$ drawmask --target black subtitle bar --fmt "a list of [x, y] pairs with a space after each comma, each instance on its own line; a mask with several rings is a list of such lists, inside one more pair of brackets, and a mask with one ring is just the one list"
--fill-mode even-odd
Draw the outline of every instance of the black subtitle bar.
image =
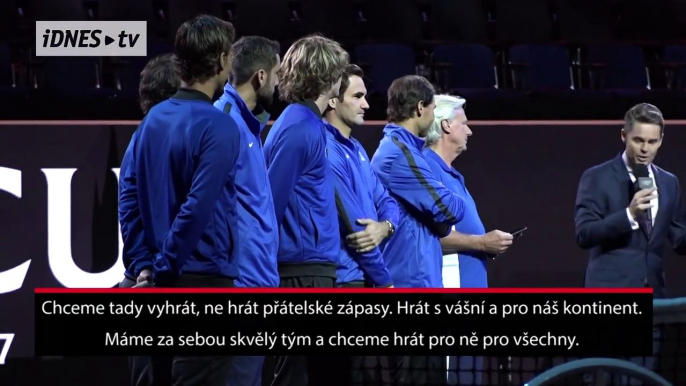
[[258, 290], [158, 289], [144, 290], [93, 290], [37, 289], [35, 297], [35, 354], [41, 356], [208, 355], [476, 355], [509, 356], [652, 356], [652, 293], [644, 290], [556, 290], [472, 291], [433, 290], [429, 291], [367, 290]]

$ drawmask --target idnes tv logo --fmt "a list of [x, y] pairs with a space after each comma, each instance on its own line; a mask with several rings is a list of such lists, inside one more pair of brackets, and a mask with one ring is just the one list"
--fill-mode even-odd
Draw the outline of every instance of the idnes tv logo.
[[147, 56], [146, 21], [36, 21], [36, 56]]

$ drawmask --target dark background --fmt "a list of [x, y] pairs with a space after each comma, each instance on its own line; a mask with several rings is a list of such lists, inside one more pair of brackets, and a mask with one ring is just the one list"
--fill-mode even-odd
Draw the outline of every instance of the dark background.
[[[623, 150], [620, 134], [621, 121], [576, 122], [572, 121], [532, 122], [474, 122], [468, 151], [456, 160], [455, 165], [465, 176], [468, 188], [476, 200], [481, 217], [488, 230], [496, 228], [507, 231], [526, 226], [530, 229], [508, 252], [489, 264], [489, 286], [494, 287], [578, 287], [582, 285], [587, 254], [576, 246], [574, 234], [574, 204], [578, 180], [585, 169], [614, 157]], [[0, 333], [15, 331], [17, 335], [9, 357], [33, 355], [33, 288], [59, 286], [48, 266], [47, 187], [42, 168], [76, 168], [71, 185], [71, 248], [74, 260], [81, 269], [88, 272], [102, 272], [115, 265], [118, 256], [117, 179], [111, 168], [118, 168], [136, 123], [100, 124], [54, 122], [41, 125], [0, 125], [0, 166], [22, 170], [22, 199], [0, 190], [0, 235], [0, 273], [32, 259], [24, 285], [19, 291], [0, 295]], [[667, 122], [664, 142], [655, 163], [678, 176], [681, 181], [686, 181], [683, 146], [686, 142], [686, 122]], [[669, 252], [666, 267], [669, 296], [686, 296], [686, 282], [678, 279], [686, 270], [686, 260]], [[375, 124], [356, 128], [354, 134], [372, 156], [382, 134], [382, 126]], [[111, 287], [117, 282], [102, 282], [101, 287]], [[67, 206], [70, 200], [63, 191], [63, 200]]]
[[[260, 35], [280, 42], [283, 55], [295, 39], [318, 32], [341, 43], [351, 56], [351, 60], [365, 69], [370, 102], [369, 119], [386, 119], [386, 90], [394, 78], [415, 73], [427, 77], [439, 91], [465, 96], [473, 119], [620, 119], [630, 106], [643, 101], [657, 105], [669, 119], [686, 119], [686, 38], [686, 0], [276, 0], [1, 0], [0, 5], [0, 119], [51, 120], [74, 119], [139, 119], [143, 116], [137, 103], [139, 74], [146, 62], [159, 54], [172, 52], [175, 33], [183, 22], [203, 12], [233, 23], [237, 36]], [[37, 57], [35, 53], [35, 20], [147, 20], [146, 57]], [[277, 101], [270, 111], [277, 117], [286, 104]]]

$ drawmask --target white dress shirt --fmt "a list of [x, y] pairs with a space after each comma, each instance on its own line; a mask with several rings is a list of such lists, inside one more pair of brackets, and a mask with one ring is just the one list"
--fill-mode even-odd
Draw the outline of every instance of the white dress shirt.
[[[658, 210], [658, 198], [657, 196], [650, 201], [652, 207], [651, 209], [652, 223], [654, 227], [656, 217]], [[622, 153], [622, 158], [626, 167], [632, 182], [635, 184], [636, 178], [626, 156], [626, 152]], [[639, 224], [635, 221], [630, 212], [628, 207], [626, 211], [629, 220], [633, 231], [639, 229]], [[652, 179], [654, 187], [657, 187], [656, 181], [654, 175], [652, 166], [648, 164], [648, 169], [649, 177]]]

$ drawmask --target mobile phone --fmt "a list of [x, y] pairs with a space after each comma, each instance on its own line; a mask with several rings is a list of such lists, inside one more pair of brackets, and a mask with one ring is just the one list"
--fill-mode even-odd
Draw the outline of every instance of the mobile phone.
[[529, 228], [527, 227], [523, 227], [509, 233], [513, 236], [514, 241], [515, 240], [522, 236], [524, 231], [525, 231]]

